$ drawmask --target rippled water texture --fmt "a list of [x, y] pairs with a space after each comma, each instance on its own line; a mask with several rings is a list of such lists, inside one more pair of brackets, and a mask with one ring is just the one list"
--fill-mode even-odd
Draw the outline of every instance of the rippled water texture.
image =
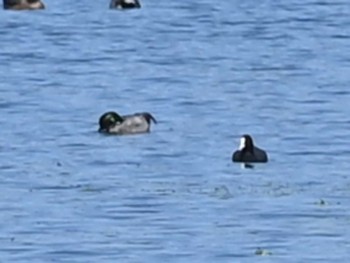
[[[202, 0], [166, 1], [144, 0], [142, 9], [129, 11], [108, 10], [108, 1], [90, 1], [46, 0], [47, 10], [28, 12], [0, 11], [0, 126], [0, 197], [0, 262], [209, 262], [348, 262], [350, 257], [349, 168], [350, 82], [350, 7], [347, 1], [328, 0], [320, 1], [216, 1]], [[151, 134], [119, 137], [98, 135], [97, 119], [106, 110], [114, 110], [122, 114], [144, 111], [150, 111], [160, 123], [152, 126]], [[231, 162], [231, 155], [238, 145], [240, 134], [251, 133], [259, 147], [268, 150], [270, 163], [245, 170]]]

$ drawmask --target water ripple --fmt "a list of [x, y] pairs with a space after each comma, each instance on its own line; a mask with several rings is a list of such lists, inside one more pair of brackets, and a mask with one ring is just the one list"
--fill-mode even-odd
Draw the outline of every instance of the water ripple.
[[[2, 177], [0, 207], [2, 223], [0, 256], [3, 262], [234, 262], [272, 261], [295, 262], [345, 262], [349, 256], [348, 205], [350, 163], [348, 159], [349, 89], [347, 29], [350, 9], [346, 1], [223, 1], [214, 3], [207, 1], [144, 2], [142, 9], [123, 12], [108, 9], [108, 4], [101, 2], [75, 2], [46, 0], [48, 8], [40, 12], [4, 12], [0, 15], [2, 43], [0, 54], [1, 95], [0, 102], [0, 153]], [[103, 136], [97, 132], [99, 116], [108, 109], [123, 114], [142, 111], [152, 112], [159, 121], [149, 134], [134, 136]], [[240, 136], [246, 133], [252, 134], [258, 146], [268, 150], [270, 162], [247, 170], [231, 162], [232, 152], [237, 148]]]

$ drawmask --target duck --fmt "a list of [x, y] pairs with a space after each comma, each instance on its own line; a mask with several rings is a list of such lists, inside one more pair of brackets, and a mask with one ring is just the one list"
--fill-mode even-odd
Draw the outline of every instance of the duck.
[[264, 163], [268, 162], [268, 157], [267, 153], [263, 150], [255, 146], [253, 140], [251, 136], [247, 134], [244, 134], [240, 139], [240, 144], [239, 149], [234, 152], [232, 156], [232, 161], [234, 162], [251, 163]]
[[141, 6], [139, 0], [111, 0], [110, 3], [110, 9], [128, 9], [137, 8], [141, 8]]
[[154, 123], [158, 123], [157, 122], [153, 115], [147, 112], [135, 113], [130, 115], [126, 115], [122, 116], [117, 113], [113, 111], [110, 111], [105, 113], [100, 117], [99, 122], [99, 132], [107, 134], [124, 135], [136, 134], [145, 133], [150, 133], [151, 121]]
[[45, 9], [45, 7], [44, 3], [40, 0], [3, 0], [3, 7], [4, 9], [15, 10], [30, 10]]

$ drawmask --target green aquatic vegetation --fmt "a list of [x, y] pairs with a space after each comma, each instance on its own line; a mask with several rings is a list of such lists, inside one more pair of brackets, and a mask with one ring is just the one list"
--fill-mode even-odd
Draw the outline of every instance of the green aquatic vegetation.
[[257, 248], [255, 252], [255, 255], [264, 256], [272, 255], [273, 254], [269, 251], [265, 249], [259, 248]]
[[328, 203], [323, 199], [321, 199], [316, 202], [315, 203], [316, 205], [323, 206], [328, 205]]

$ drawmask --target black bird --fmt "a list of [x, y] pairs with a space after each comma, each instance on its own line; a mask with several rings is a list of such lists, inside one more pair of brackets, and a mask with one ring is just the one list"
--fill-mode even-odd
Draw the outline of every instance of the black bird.
[[240, 140], [240, 145], [238, 150], [234, 152], [232, 156], [232, 160], [233, 162], [254, 163], [264, 163], [268, 162], [268, 158], [267, 153], [263, 150], [255, 146], [254, 145], [252, 137], [249, 135], [243, 135]]
[[140, 2], [137, 0], [111, 0], [110, 3], [110, 8], [112, 9], [116, 8], [117, 9], [126, 9], [137, 8], [141, 8]]

